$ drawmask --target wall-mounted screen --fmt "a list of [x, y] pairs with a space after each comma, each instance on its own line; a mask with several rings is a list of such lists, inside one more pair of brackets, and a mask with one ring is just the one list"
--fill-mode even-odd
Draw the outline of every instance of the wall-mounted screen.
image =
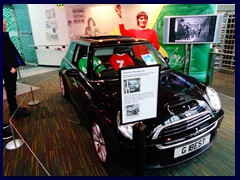
[[163, 42], [166, 44], [194, 44], [215, 43], [219, 43], [220, 41], [221, 31], [223, 18], [223, 14], [217, 14], [215, 15], [200, 15], [178, 16], [166, 16], [164, 19], [164, 31]]

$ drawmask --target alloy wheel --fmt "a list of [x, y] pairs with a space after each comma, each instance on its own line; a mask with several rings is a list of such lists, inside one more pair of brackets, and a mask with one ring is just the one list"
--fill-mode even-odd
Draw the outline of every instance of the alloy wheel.
[[65, 95], [65, 89], [63, 79], [63, 77], [60, 77], [60, 82], [61, 92], [64, 97], [65, 97], [66, 93]]
[[96, 151], [98, 156], [103, 163], [105, 163], [107, 159], [107, 153], [105, 141], [101, 130], [99, 126], [95, 121], [92, 126], [92, 135], [93, 141], [95, 148]]

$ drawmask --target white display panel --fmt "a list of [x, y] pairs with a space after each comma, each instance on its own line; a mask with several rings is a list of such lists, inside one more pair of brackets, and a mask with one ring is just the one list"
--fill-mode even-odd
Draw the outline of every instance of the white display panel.
[[122, 121], [121, 124], [133, 123], [134, 122], [141, 121], [157, 117], [158, 94], [159, 80], [159, 75], [160, 65], [149, 66], [140, 68], [120, 69], [121, 91], [121, 106], [122, 110], [121, 117]]

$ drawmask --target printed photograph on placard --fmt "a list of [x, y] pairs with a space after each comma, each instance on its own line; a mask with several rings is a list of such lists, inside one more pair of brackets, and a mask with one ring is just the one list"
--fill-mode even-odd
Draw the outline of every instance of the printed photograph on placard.
[[126, 111], [126, 114], [128, 117], [131, 116], [139, 115], [140, 110], [139, 109], [139, 104], [131, 104], [133, 105], [128, 105], [125, 107]]
[[130, 93], [130, 90], [128, 80], [124, 80], [124, 94], [126, 94]]
[[128, 85], [127, 83], [129, 90], [129, 92], [132, 93], [136, 92], [140, 92], [140, 86], [141, 82], [140, 84], [140, 78], [135, 78], [133, 79], [128, 79]]

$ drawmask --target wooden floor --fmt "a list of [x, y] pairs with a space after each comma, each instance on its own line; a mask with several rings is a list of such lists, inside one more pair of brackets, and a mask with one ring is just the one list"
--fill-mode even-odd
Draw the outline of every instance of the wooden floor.
[[[81, 119], [75, 111], [70, 102], [61, 96], [57, 70], [25, 78], [23, 82], [40, 88], [33, 91], [34, 99], [41, 102], [35, 106], [29, 106], [28, 103], [33, 100], [30, 92], [16, 96], [20, 105], [28, 108], [31, 113], [30, 117], [19, 120], [12, 119], [13, 131], [16, 139], [22, 139], [25, 143], [19, 148], [12, 150], [7, 150], [6, 145], [13, 140], [3, 140], [3, 175], [6, 176], [134, 176], [134, 170], [119, 165], [111, 168], [104, 168], [99, 162], [94, 150], [90, 135], [86, 129], [81, 123]], [[152, 170], [147, 170], [143, 173], [147, 176], [235, 176], [235, 98], [224, 95], [220, 95], [222, 102], [222, 106], [225, 112], [225, 116], [218, 134], [218, 137], [213, 146], [204, 153], [197, 157], [189, 161], [169, 168]], [[7, 122], [9, 119], [7, 103], [4, 99], [3, 104], [4, 122]]]

